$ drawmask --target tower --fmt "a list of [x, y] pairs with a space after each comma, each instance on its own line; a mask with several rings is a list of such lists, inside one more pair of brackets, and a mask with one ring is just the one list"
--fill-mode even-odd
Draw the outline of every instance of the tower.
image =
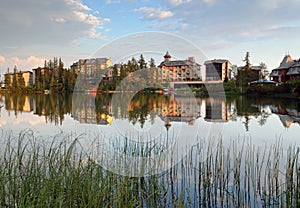
[[165, 62], [169, 62], [171, 58], [171, 57], [168, 51], [167, 51], [165, 55], [164, 56], [164, 60]]

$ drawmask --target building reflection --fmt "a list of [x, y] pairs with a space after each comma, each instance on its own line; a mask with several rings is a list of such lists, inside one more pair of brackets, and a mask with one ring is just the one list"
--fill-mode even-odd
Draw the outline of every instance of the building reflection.
[[163, 102], [160, 102], [156, 107], [155, 105], [156, 113], [165, 123], [166, 128], [169, 128], [171, 126], [171, 122], [185, 122], [189, 124], [190, 125], [194, 125], [196, 119], [200, 118], [201, 116], [201, 103], [199, 99], [195, 99], [194, 97], [181, 97], [169, 96], [167, 100], [163, 100]]
[[271, 105], [270, 108], [273, 114], [276, 114], [279, 118], [282, 124], [285, 128], [289, 128], [293, 123], [299, 124], [300, 126], [300, 112], [298, 109], [294, 108], [286, 108], [285, 106], [281, 105]]
[[226, 102], [225, 99], [215, 98], [205, 99], [205, 109], [206, 115], [204, 119], [205, 121], [212, 122], [226, 122], [231, 119], [231, 115], [229, 112], [229, 106]]
[[104, 95], [104, 96], [100, 95], [95, 97], [95, 96], [88, 94], [83, 94], [72, 100], [73, 104], [72, 115], [73, 119], [78, 121], [81, 123], [95, 124], [102, 125], [112, 124], [113, 119], [112, 116], [112, 112], [111, 101], [110, 97]]
[[[107, 94], [102, 94], [94, 95], [90, 94], [62, 95], [46, 95], [42, 94], [29, 96], [25, 95], [6, 95], [0, 97], [2, 103], [1, 108], [6, 110], [9, 115], [13, 114], [17, 117], [21, 112], [31, 112], [35, 115], [45, 117], [45, 122], [55, 123], [55, 125], [62, 125], [66, 115], [70, 115], [75, 120], [81, 123], [101, 125], [111, 125], [113, 121], [118, 119], [127, 120], [133, 125], [138, 124], [142, 129], [146, 122], [152, 124], [158, 119], [162, 120], [166, 129], [172, 128], [174, 122], [183, 122], [189, 125], [195, 125], [197, 119], [202, 118], [204, 122], [224, 123], [230, 121], [235, 121], [240, 118], [247, 132], [250, 127], [250, 120], [255, 120], [261, 126], [265, 125], [269, 116], [273, 113], [278, 116], [283, 126], [288, 128], [294, 123], [300, 124], [300, 104], [296, 101], [287, 102], [271, 99], [262, 99], [242, 97], [230, 98], [211, 97], [203, 99], [186, 96], [172, 95], [148, 94], [139, 93], [133, 94], [120, 93], [111, 95]], [[115, 98], [114, 103], [111, 102], [113, 97]], [[130, 101], [124, 104], [124, 100]]]
[[19, 113], [26, 112], [31, 112], [33, 111], [34, 101], [32, 97], [29, 97], [24, 95], [20, 95], [8, 96], [6, 95], [4, 99], [5, 107], [5, 108], [9, 113], [12, 111], [14, 112], [15, 116], [18, 116]]

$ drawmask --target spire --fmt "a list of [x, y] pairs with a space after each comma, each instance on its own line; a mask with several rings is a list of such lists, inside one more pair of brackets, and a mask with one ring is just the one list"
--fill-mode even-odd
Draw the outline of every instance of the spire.
[[171, 57], [168, 51], [167, 51], [165, 55], [164, 54], [164, 58], [166, 62], [169, 61], [170, 61]]

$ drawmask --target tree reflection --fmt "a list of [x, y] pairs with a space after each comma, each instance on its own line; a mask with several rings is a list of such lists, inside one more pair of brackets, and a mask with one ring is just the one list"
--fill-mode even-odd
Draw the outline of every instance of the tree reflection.
[[[45, 122], [53, 123], [56, 125], [62, 125], [66, 115], [71, 115], [73, 118], [81, 123], [86, 123], [102, 125], [112, 124], [113, 119], [127, 119], [132, 125], [139, 125], [142, 129], [147, 122], [154, 124], [156, 118], [160, 118], [163, 122], [186, 122], [190, 125], [193, 125], [194, 121], [201, 116], [204, 116], [204, 121], [209, 122], [226, 122], [230, 120], [234, 122], [241, 121], [246, 131], [250, 131], [250, 121], [256, 121], [261, 126], [265, 126], [271, 114], [278, 115], [284, 127], [289, 127], [291, 123], [300, 123], [300, 102], [296, 100], [283, 100], [267, 98], [247, 97], [243, 96], [237, 97], [232, 97], [222, 100], [218, 98], [210, 98], [203, 100], [199, 98], [196, 99], [197, 105], [194, 105], [190, 98], [170, 95], [163, 95], [155, 93], [148, 93], [140, 92], [133, 95], [129, 93], [101, 94], [94, 95], [90, 94], [79, 93], [74, 96], [71, 94], [52, 94], [48, 95], [40, 94], [29, 95], [19, 94], [8, 94], [0, 98], [9, 117], [11, 114], [17, 118], [22, 112], [33, 112], [34, 115], [45, 117]], [[201, 107], [203, 103], [206, 115], [200, 115]], [[112, 104], [112, 99], [113, 95], [116, 99], [114, 104]], [[129, 100], [129, 104], [123, 104], [124, 100]]]

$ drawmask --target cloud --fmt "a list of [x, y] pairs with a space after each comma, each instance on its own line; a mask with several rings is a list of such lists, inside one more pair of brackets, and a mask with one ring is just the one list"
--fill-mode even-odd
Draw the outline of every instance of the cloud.
[[92, 10], [92, 9], [88, 7], [89, 6], [83, 4], [80, 0], [66, 0], [67, 4], [72, 5], [70, 6], [74, 6], [75, 9], [83, 10], [88, 11]]
[[53, 21], [57, 23], [64, 23], [66, 20], [64, 18], [60, 18], [59, 17], [55, 18], [52, 18]]
[[17, 65], [18, 70], [23, 70], [21, 71], [30, 70], [33, 68], [34, 68], [45, 65], [44, 64], [45, 57], [41, 57], [33, 56], [33, 55], [25, 58], [21, 58], [16, 56], [10, 57], [8, 57], [0, 56], [0, 65], [1, 69], [6, 69], [8, 68], [13, 69], [15, 65], [16, 67]]
[[144, 19], [152, 20], [156, 19], [161, 20], [167, 19], [173, 17], [173, 13], [171, 11], [165, 10], [161, 10], [161, 8], [146, 7], [142, 7], [134, 10], [135, 12], [139, 12], [144, 14]]
[[117, 4], [122, 2], [119, 0], [106, 0], [106, 4]]
[[107, 21], [106, 21], [99, 17], [97, 12], [94, 12], [91, 8], [84, 4], [79, 0], [42, 0], [44, 1], [34, 0], [27, 1], [21, 0], [16, 0], [12, 1], [5, 1], [1, 3], [0, 12], [1, 37], [0, 42], [0, 49], [14, 46], [23, 47], [21, 46], [44, 45], [55, 45], [59, 46], [66, 45], [70, 45], [75, 40], [83, 38], [88, 38], [92, 36], [101, 38], [100, 32]]
[[6, 60], [5, 57], [0, 55], [0, 63], [5, 63]]
[[[233, 0], [226, 0], [222, 1], [218, 0], [207, 0], [191, 1], [189, 2], [181, 0], [165, 0], [166, 4], [167, 8], [166, 9], [172, 13], [172, 21], [168, 25], [173, 27], [167, 27], [163, 24], [161, 24], [161, 28], [163, 31], [172, 32], [186, 36], [195, 36], [197, 41], [201, 39], [222, 40], [233, 42], [240, 42], [256, 40], [262, 37], [266, 34], [266, 28], [288, 25], [299, 26], [300, 13], [297, 12], [300, 5], [300, 0], [292, 0], [288, 2], [281, 0], [255, 0], [254, 2]], [[150, 19], [149, 16], [151, 10], [144, 9], [147, 18], [143, 19]]]
[[192, 1], [193, 0], [162, 0], [165, 2], [171, 7], [175, 7], [185, 3], [188, 3]]

